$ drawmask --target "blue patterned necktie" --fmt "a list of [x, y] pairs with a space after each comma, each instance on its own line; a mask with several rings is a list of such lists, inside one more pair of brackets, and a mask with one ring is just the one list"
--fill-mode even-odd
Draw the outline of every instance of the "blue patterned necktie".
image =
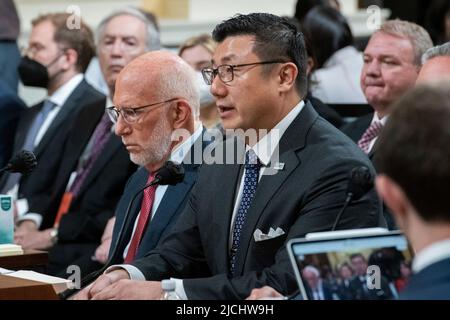
[[[34, 143], [36, 139], [38, 133], [47, 118], [49, 114], [52, 110], [57, 105], [49, 100], [45, 100], [42, 108], [38, 114], [37, 114], [28, 130], [24, 143], [22, 147], [23, 150], [34, 151]], [[8, 177], [8, 179], [0, 193], [6, 193], [10, 190], [19, 182], [22, 175], [19, 173], [11, 173]]]
[[247, 212], [252, 202], [258, 183], [260, 166], [261, 166], [258, 158], [254, 151], [250, 149], [246, 154], [245, 163], [245, 170], [244, 183], [242, 197], [235, 219], [233, 227], [233, 238], [230, 256], [230, 271], [231, 275], [234, 275], [235, 269], [237, 252], [239, 247], [241, 232], [245, 222]]

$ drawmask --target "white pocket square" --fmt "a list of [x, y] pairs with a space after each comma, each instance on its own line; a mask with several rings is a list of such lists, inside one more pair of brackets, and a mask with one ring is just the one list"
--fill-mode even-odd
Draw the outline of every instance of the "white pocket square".
[[286, 233], [279, 227], [275, 230], [272, 228], [271, 227], [268, 233], [269, 234], [264, 234], [260, 229], [256, 229], [254, 233], [254, 238], [255, 242], [258, 242], [273, 239], [280, 236], [284, 235]]

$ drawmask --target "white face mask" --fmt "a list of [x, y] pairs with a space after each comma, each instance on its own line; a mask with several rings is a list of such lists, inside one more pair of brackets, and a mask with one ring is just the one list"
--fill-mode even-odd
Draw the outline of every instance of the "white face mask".
[[215, 101], [214, 96], [211, 94], [210, 89], [210, 85], [207, 85], [204, 80], [202, 75], [201, 72], [196, 72], [197, 76], [197, 80], [199, 89], [200, 107], [201, 108], [209, 106], [209, 105]]

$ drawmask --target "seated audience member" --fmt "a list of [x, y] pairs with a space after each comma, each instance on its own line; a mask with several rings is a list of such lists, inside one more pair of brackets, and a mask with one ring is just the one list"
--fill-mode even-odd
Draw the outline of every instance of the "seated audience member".
[[[129, 180], [116, 210], [116, 221], [113, 232], [112, 243], [116, 243], [119, 231], [124, 221], [125, 213], [133, 195], [154, 178], [154, 172], [168, 160], [178, 163], [184, 163], [185, 175], [183, 182], [173, 186], [157, 186], [146, 189], [141, 196], [137, 197], [131, 209], [131, 228], [125, 230], [123, 242], [117, 244], [117, 249], [121, 254], [112, 263], [129, 263], [144, 256], [148, 252], [154, 249], [165, 235], [169, 234], [175, 222], [187, 203], [188, 196], [196, 180], [198, 169], [201, 163], [196, 163], [195, 152], [202, 152], [203, 133], [204, 129], [199, 119], [199, 95], [194, 71], [180, 57], [168, 52], [158, 51], [141, 56], [126, 66], [117, 79], [114, 100], [116, 107], [108, 109], [116, 124], [115, 130], [129, 150], [131, 160], [141, 167]], [[127, 116], [127, 106], [145, 105], [149, 102], [155, 106], [147, 112], [133, 117]], [[148, 90], [149, 86], [156, 90]], [[161, 76], [162, 69], [165, 74]]]
[[399, 293], [403, 291], [407, 285], [412, 274], [411, 265], [411, 263], [406, 261], [402, 261], [400, 267], [400, 277], [395, 281], [395, 285], [396, 289]]
[[319, 6], [311, 10], [307, 15], [302, 25], [302, 29], [309, 40], [317, 60], [317, 67], [311, 76], [312, 85], [310, 90], [314, 96], [326, 103], [339, 104], [365, 104], [367, 101], [361, 89], [359, 82], [361, 72], [363, 65], [363, 61], [362, 54], [353, 47], [353, 36], [350, 28], [344, 16], [336, 10], [332, 8]]
[[417, 79], [417, 83], [419, 84], [427, 82], [440, 82], [444, 80], [450, 80], [450, 42], [439, 46], [431, 48], [427, 51], [425, 53], [422, 58], [422, 67], [419, 74]]
[[[373, 107], [374, 113], [363, 116], [343, 127], [342, 131], [355, 141], [362, 150], [373, 160], [377, 149], [377, 137], [388, 120], [391, 105], [410, 89], [414, 86], [421, 67], [421, 57], [432, 45], [431, 39], [425, 29], [413, 23], [399, 20], [392, 20], [384, 23], [379, 30], [372, 35], [364, 53], [364, 64], [361, 76], [361, 86], [369, 104]], [[395, 229], [395, 224], [388, 211], [384, 210], [389, 229]]]
[[[30, 209], [30, 213], [25, 215], [16, 233], [17, 242], [27, 248], [42, 249], [50, 249], [48, 273], [67, 276], [66, 269], [68, 265], [76, 265], [80, 267], [83, 275], [102, 266], [91, 259], [98, 245], [107, 222], [114, 214], [117, 203], [121, 196], [126, 182], [136, 168], [129, 158], [127, 151], [120, 138], [114, 135], [113, 123], [105, 111], [105, 102], [101, 105], [93, 107], [85, 112], [80, 112], [75, 121], [75, 129], [71, 133], [64, 151], [59, 171], [55, 173], [56, 181], [52, 189], [51, 200], [48, 206], [34, 209]], [[127, 8], [113, 12], [100, 23], [98, 31], [98, 50], [100, 65], [110, 92], [114, 94], [115, 80], [120, 70], [130, 61], [147, 51], [152, 50], [152, 44], [160, 42], [151, 38], [159, 36], [154, 27], [138, 9]], [[106, 106], [111, 106], [109, 98]]]
[[11, 194], [15, 202], [15, 206], [20, 217], [36, 206], [43, 206], [47, 205], [55, 183], [56, 173], [61, 166], [63, 151], [70, 132], [78, 113], [83, 110], [89, 110], [92, 105], [104, 105], [105, 97], [98, 92], [85, 81], [83, 74], [90, 60], [95, 53], [92, 30], [81, 20], [79, 29], [69, 29], [66, 24], [71, 15], [64, 13], [52, 13], [39, 16], [32, 21], [32, 27], [26, 52], [20, 63], [18, 70], [22, 83], [27, 86], [46, 88], [48, 96], [42, 101], [23, 112], [17, 126], [13, 154], [25, 149], [35, 153], [37, 160], [37, 166], [31, 174], [23, 176], [18, 173], [4, 175], [0, 182], [0, 194]]
[[332, 300], [336, 299], [336, 295], [332, 291], [331, 286], [325, 281], [321, 278], [319, 270], [313, 266], [310, 265], [305, 267], [302, 271], [302, 279], [304, 279], [305, 287], [307, 296], [311, 300]]
[[296, 4], [295, 12], [294, 14], [294, 18], [295, 18], [301, 23], [303, 22], [307, 14], [314, 8], [318, 6], [328, 6], [336, 10], [340, 11], [340, 4], [338, 0], [298, 0]]
[[0, 115], [1, 113], [0, 122], [0, 168], [3, 168], [11, 158], [14, 142], [14, 138], [18, 122], [22, 113], [26, 110], [26, 106], [13, 90], [7, 84], [0, 80]]
[[179, 52], [179, 56], [189, 64], [193, 68], [197, 71], [197, 76], [200, 92], [200, 119], [207, 128], [221, 128], [220, 118], [214, 98], [209, 89], [209, 87], [204, 81], [201, 72], [202, 69], [211, 66], [211, 61], [216, 44], [209, 34], [202, 35], [193, 37], [185, 41], [180, 47]]
[[[345, 199], [348, 173], [353, 167], [364, 165], [373, 170], [370, 162], [361, 151], [333, 126], [318, 116], [310, 104], [303, 101], [306, 91], [306, 52], [302, 35], [287, 20], [271, 14], [258, 13], [246, 15], [238, 15], [216, 26], [212, 36], [218, 43], [213, 58], [213, 67], [202, 71], [215, 97], [225, 129], [237, 129], [237, 139], [229, 138], [224, 142], [226, 150], [237, 150], [226, 159], [220, 157], [215, 163], [203, 165], [187, 204], [172, 232], [159, 243], [157, 247], [146, 256], [127, 265], [113, 266], [90, 286], [79, 293], [78, 298], [110, 299], [159, 299], [161, 295], [161, 280], [175, 277], [177, 294], [186, 299], [242, 299], [248, 296], [252, 288], [270, 285], [286, 295], [296, 290], [295, 278], [285, 246], [286, 242], [310, 232], [330, 230]], [[365, 228], [385, 225], [379, 201], [372, 189], [359, 200], [350, 204], [337, 229]], [[164, 70], [155, 63], [152, 67], [164, 74]], [[253, 136], [241, 137], [244, 132]], [[236, 146], [236, 140], [244, 142]], [[216, 145], [218, 151], [224, 145]]]
[[[333, 109], [311, 94], [311, 87], [313, 84], [311, 80], [311, 75], [317, 67], [317, 60], [309, 39], [306, 37], [304, 38], [308, 57], [307, 62], [307, 71], [306, 69], [308, 83], [307, 94], [304, 100], [308, 100], [312, 105], [317, 113], [332, 124], [337, 128], [341, 128], [343, 121], [340, 115]], [[297, 20], [292, 18], [288, 18], [290, 22], [296, 26], [298, 31], [301, 31], [301, 28]]]
[[448, 187], [450, 183], [450, 133], [449, 129], [450, 117], [450, 83], [446, 81], [440, 84], [419, 86], [399, 100], [393, 107], [390, 119], [380, 137], [379, 146], [376, 160], [379, 173], [376, 182], [378, 192], [390, 208], [400, 229], [405, 233], [416, 252], [412, 265], [412, 274], [405, 289], [400, 294], [400, 299], [416, 299], [450, 300], [450, 203], [448, 199]]

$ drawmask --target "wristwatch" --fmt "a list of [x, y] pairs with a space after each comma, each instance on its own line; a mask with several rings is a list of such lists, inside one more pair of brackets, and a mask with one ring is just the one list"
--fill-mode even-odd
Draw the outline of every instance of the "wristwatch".
[[57, 243], [58, 239], [58, 230], [57, 228], [53, 228], [50, 232], [51, 241], [54, 246]]

